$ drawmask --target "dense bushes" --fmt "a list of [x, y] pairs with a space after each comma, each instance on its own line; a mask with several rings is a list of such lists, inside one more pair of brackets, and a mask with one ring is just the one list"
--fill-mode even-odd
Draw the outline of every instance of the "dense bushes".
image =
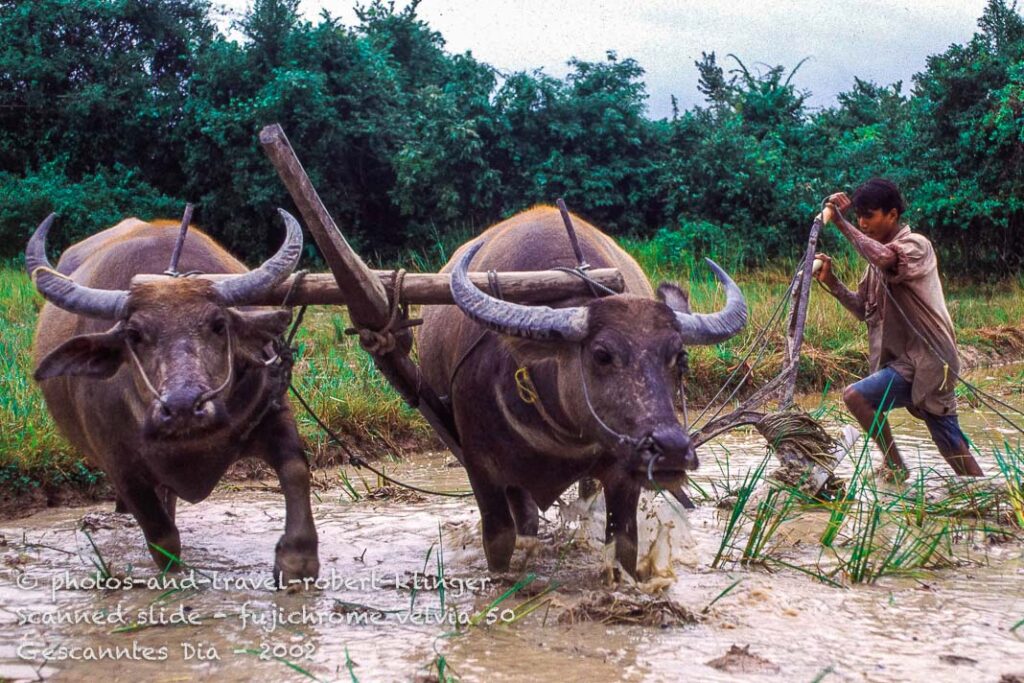
[[61, 248], [133, 215], [144, 219], [181, 215], [184, 206], [177, 200], [162, 194], [143, 180], [139, 170], [116, 165], [111, 169], [101, 169], [78, 180], [69, 177], [64, 168], [64, 159], [59, 159], [25, 175], [0, 172], [0, 248], [7, 254], [20, 253], [35, 228], [50, 211], [58, 213], [58, 220], [49, 246], [55, 254]]
[[[948, 269], [999, 275], [1024, 266], [1024, 205], [1024, 20], [1005, 0], [989, 0], [973, 40], [931, 57], [909, 90], [857, 80], [825, 111], [811, 112], [799, 87], [799, 65], [751, 71], [737, 58], [707, 54], [697, 63], [705, 105], [656, 122], [646, 118], [642, 66], [612, 53], [600, 62], [572, 61], [565, 80], [536, 72], [498, 73], [469, 54], [449, 55], [442, 37], [417, 18], [415, 0], [402, 10], [378, 0], [359, 9], [359, 26], [347, 27], [326, 15], [311, 23], [298, 15], [298, 0], [257, 0], [238, 28], [244, 39], [230, 40], [212, 26], [207, 0], [0, 0], [0, 257], [18, 253], [28, 230], [53, 208], [68, 216], [67, 235], [83, 235], [128, 214], [178, 216], [186, 199], [199, 204], [197, 220], [243, 255], [258, 257], [274, 246], [279, 235], [272, 208], [290, 201], [256, 141], [260, 127], [275, 120], [283, 125], [331, 212], [360, 250], [385, 254], [480, 228], [525, 207], [564, 196], [572, 208], [613, 233], [646, 236], [733, 264], [754, 265], [796, 253], [823, 194], [881, 173], [901, 183], [910, 201], [909, 221], [935, 238]], [[826, 249], [840, 248], [827, 234]]]

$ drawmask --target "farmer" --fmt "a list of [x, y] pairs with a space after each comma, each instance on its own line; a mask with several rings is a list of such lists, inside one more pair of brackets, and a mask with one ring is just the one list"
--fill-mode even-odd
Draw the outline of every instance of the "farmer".
[[[924, 420], [939, 451], [958, 475], [975, 477], [983, 474], [958, 423], [954, 391], [959, 365], [954, 329], [944, 299], [935, 252], [929, 240], [899, 221], [906, 205], [897, 186], [884, 178], [873, 178], [856, 189], [851, 200], [844, 192], [831, 194], [821, 215], [825, 223], [833, 223], [869, 264], [855, 292], [847, 288], [832, 271], [830, 256], [819, 254], [822, 265], [816, 277], [837, 300], [854, 315], [867, 323], [871, 375], [845, 388], [842, 399], [863, 429], [873, 435], [884, 456], [884, 466], [878, 473], [893, 481], [902, 483], [909, 476], [906, 465], [895, 444], [886, 416], [891, 408], [905, 407], [914, 416]], [[844, 212], [852, 205], [856, 212], [859, 231], [843, 217]]]

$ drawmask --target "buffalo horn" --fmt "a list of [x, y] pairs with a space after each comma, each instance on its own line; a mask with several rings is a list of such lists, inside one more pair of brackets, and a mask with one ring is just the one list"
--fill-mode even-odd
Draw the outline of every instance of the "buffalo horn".
[[723, 269], [710, 259], [705, 259], [719, 281], [725, 288], [727, 297], [725, 307], [719, 312], [712, 314], [693, 314], [676, 311], [676, 316], [683, 331], [684, 343], [688, 345], [710, 345], [722, 342], [737, 334], [746, 324], [747, 316], [747, 307], [741, 290]]
[[503, 334], [537, 340], [551, 340], [580, 341], [586, 336], [588, 329], [588, 311], [581, 307], [555, 309], [545, 306], [528, 306], [507, 302], [489, 296], [474, 285], [468, 275], [468, 265], [484, 243], [478, 243], [469, 248], [458, 261], [452, 273], [451, 290], [454, 301], [469, 318], [487, 328]]
[[266, 261], [258, 268], [243, 275], [218, 282], [215, 288], [223, 304], [227, 306], [239, 306], [259, 298], [285, 280], [292, 272], [301, 257], [303, 245], [302, 229], [294, 217], [282, 209], [278, 209], [285, 223], [287, 233], [284, 242], [275, 255]]
[[129, 292], [122, 290], [109, 290], [95, 289], [80, 285], [55, 271], [46, 256], [46, 241], [48, 233], [55, 219], [55, 214], [50, 214], [38, 227], [27, 245], [25, 259], [27, 272], [34, 278], [37, 289], [47, 300], [60, 308], [73, 313], [97, 318], [117, 320], [123, 317]]

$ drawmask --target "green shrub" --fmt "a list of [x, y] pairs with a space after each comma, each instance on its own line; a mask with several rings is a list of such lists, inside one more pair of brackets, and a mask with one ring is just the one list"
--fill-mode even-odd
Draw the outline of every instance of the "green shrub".
[[51, 238], [51, 254], [56, 254], [62, 248], [113, 225], [130, 216], [146, 219], [180, 216], [184, 209], [184, 202], [160, 193], [141, 178], [138, 170], [117, 165], [112, 169], [99, 169], [93, 174], [78, 180], [67, 177], [61, 160], [55, 160], [24, 176], [0, 172], [0, 257], [9, 258], [21, 255], [30, 236], [41, 221], [51, 212], [58, 213], [58, 221]]

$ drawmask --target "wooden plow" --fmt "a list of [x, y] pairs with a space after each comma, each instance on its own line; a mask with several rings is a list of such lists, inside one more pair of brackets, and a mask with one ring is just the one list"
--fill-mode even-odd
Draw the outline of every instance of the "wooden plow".
[[[786, 332], [785, 358], [779, 374], [757, 390], [726, 415], [712, 418], [691, 434], [696, 447], [725, 432], [746, 425], [754, 426], [777, 456], [781, 466], [772, 476], [785, 483], [798, 486], [811, 496], [828, 495], [841, 485], [833, 473], [840, 458], [838, 454], [839, 444], [809, 414], [795, 407], [794, 396], [806, 323], [817, 243], [823, 225], [820, 214], [812, 224], [801, 264], [789, 287], [790, 308]], [[777, 400], [775, 411], [766, 411], [765, 406]]]
[[[269, 125], [260, 132], [260, 143], [281, 178], [328, 265], [330, 273], [295, 274], [253, 305], [345, 305], [362, 346], [371, 354], [376, 367], [409, 405], [417, 409], [460, 462], [464, 461], [450, 408], [421, 377], [420, 369], [409, 356], [412, 345], [410, 323], [403, 314], [405, 304], [451, 304], [450, 275], [372, 270], [352, 249], [323, 204], [279, 124]], [[790, 310], [785, 361], [781, 373], [727, 414], [716, 416], [691, 434], [697, 447], [725, 431], [751, 424], [762, 433], [776, 452], [784, 468], [794, 469], [817, 492], [831, 475], [831, 463], [823, 456], [835, 443], [807, 414], [791, 411], [811, 283], [811, 268], [822, 223], [818, 218], [812, 227], [801, 269], [790, 286]], [[479, 288], [516, 303], [543, 303], [574, 294], [592, 294], [592, 285], [572, 273], [560, 271], [471, 273], [470, 277]], [[586, 270], [587, 278], [610, 291], [622, 292], [625, 282], [617, 269]], [[777, 413], [762, 412], [761, 407], [778, 398]], [[164, 277], [160, 275], [139, 275], [134, 281], [145, 282]], [[234, 276], [210, 274], [196, 276], [216, 280]]]

